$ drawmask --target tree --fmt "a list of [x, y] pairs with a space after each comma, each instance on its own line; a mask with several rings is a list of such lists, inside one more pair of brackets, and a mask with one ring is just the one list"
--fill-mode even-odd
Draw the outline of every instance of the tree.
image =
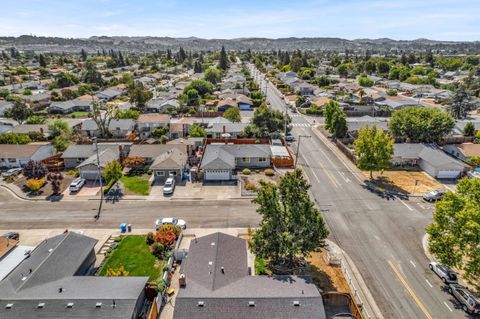
[[298, 72], [302, 66], [303, 63], [301, 58], [297, 56], [293, 58], [290, 63], [291, 70], [294, 72]]
[[79, 83], [79, 78], [72, 74], [67, 72], [64, 72], [59, 74], [55, 77], [57, 87], [61, 88], [68, 87], [72, 86], [78, 83]]
[[424, 143], [438, 143], [446, 134], [450, 133], [455, 125], [455, 122], [451, 116], [446, 112], [437, 109], [412, 106], [399, 110], [393, 112], [389, 125], [389, 131], [395, 139], [406, 139], [411, 142]]
[[82, 48], [80, 54], [81, 59], [82, 61], [86, 61], [88, 56], [86, 51]]
[[288, 126], [291, 121], [290, 117], [281, 112], [268, 107], [264, 102], [254, 112], [251, 122], [252, 127], [255, 137], [268, 137], [272, 134], [277, 134], [284, 131], [286, 125], [288, 131]]
[[456, 193], [449, 192], [443, 196], [441, 200], [436, 203], [436, 207], [433, 217], [433, 223], [426, 228], [429, 235], [429, 250], [441, 262], [449, 266], [464, 270], [467, 279], [478, 282], [480, 274], [480, 179], [474, 179], [464, 178], [457, 184]]
[[473, 109], [473, 104], [471, 103], [471, 99], [470, 95], [466, 91], [464, 84], [458, 86], [458, 87], [454, 92], [450, 100], [448, 109], [450, 113], [454, 119], [464, 119], [467, 115], [467, 113]]
[[394, 142], [393, 138], [383, 131], [377, 129], [375, 125], [371, 127], [360, 128], [358, 137], [354, 142], [355, 150], [355, 154], [357, 157], [357, 166], [363, 170], [369, 170], [371, 179], [373, 178], [372, 171], [382, 171], [390, 167], [394, 148]]
[[12, 107], [4, 110], [4, 116], [8, 118], [11, 118], [16, 121], [20, 123], [22, 123], [28, 118], [32, 115], [32, 111], [29, 106], [17, 100], [18, 101], [15, 101]]
[[107, 163], [105, 167], [102, 175], [105, 180], [108, 184], [121, 178], [122, 176], [122, 167], [121, 165], [118, 161], [114, 160], [112, 161]]
[[338, 102], [332, 100], [325, 104], [324, 116], [325, 118], [325, 128], [337, 138], [341, 138], [345, 136], [347, 132], [348, 128], [347, 126], [345, 113], [343, 111], [339, 106]]
[[203, 80], [192, 80], [189, 85], [187, 85], [184, 89], [184, 93], [186, 93], [191, 89], [195, 89], [201, 97], [205, 97], [206, 94], [209, 94], [213, 92], [213, 85], [211, 82]]
[[153, 93], [149, 90], [145, 89], [144, 88], [143, 84], [141, 82], [137, 82], [130, 87], [128, 91], [130, 98], [130, 102], [134, 104], [135, 105], [137, 109], [142, 110], [145, 108], [147, 102], [153, 97]]
[[463, 130], [463, 135], [467, 137], [473, 137], [475, 134], [475, 128], [474, 124], [470, 121], [468, 122], [467, 122]]
[[211, 67], [207, 69], [204, 74], [204, 80], [208, 81], [214, 85], [220, 82], [221, 78], [221, 71], [216, 68]]
[[390, 65], [387, 62], [383, 61], [379, 61], [377, 64], [377, 69], [379, 73], [384, 74], [388, 74], [390, 69]]
[[32, 142], [31, 138], [27, 135], [19, 133], [9, 132], [8, 132], [1, 135], [0, 136], [0, 144], [27, 144]]
[[37, 179], [44, 178], [48, 172], [47, 168], [44, 164], [39, 161], [30, 160], [24, 167], [24, 175], [29, 179]]
[[54, 173], [52, 172], [47, 174], [47, 180], [51, 183], [53, 196], [54, 195], [56, 195], [60, 193], [60, 190], [61, 182], [63, 179], [63, 175], [60, 173]]
[[312, 252], [317, 251], [324, 245], [324, 241], [329, 232], [321, 215], [310, 198], [308, 193], [309, 185], [303, 175], [301, 170], [298, 169], [292, 172], [288, 172], [281, 178], [278, 186], [270, 182], [260, 181], [261, 185], [253, 202], [259, 205], [257, 211], [262, 217], [259, 228], [254, 232], [251, 243], [252, 251], [258, 256], [274, 262], [284, 257], [291, 266], [296, 256], [307, 256]]
[[44, 124], [46, 120], [46, 118], [45, 116], [37, 115], [32, 115], [26, 120], [26, 124]]
[[377, 69], [377, 67], [374, 61], [370, 60], [368, 60], [365, 64], [365, 72], [369, 74], [375, 73]]
[[223, 113], [223, 117], [231, 121], [232, 122], [240, 122], [241, 120], [240, 110], [239, 107], [235, 106], [229, 108]]
[[225, 70], [227, 70], [229, 66], [229, 62], [228, 57], [225, 50], [224, 46], [222, 46], [222, 48], [220, 52], [219, 64], [218, 64], [220, 69]]
[[46, 68], [47, 66], [46, 59], [45, 61], [45, 56], [42, 54], [40, 54], [39, 57], [39, 64], [41, 68]]
[[358, 79], [358, 82], [360, 86], [365, 87], [369, 87], [373, 86], [374, 82], [365, 75], [361, 75]]
[[206, 137], [206, 133], [204, 129], [197, 123], [195, 123], [189, 128], [188, 132], [190, 137]]
[[170, 130], [169, 126], [164, 126], [166, 127], [158, 127], [153, 130], [152, 135], [153, 137], [157, 138], [161, 138], [163, 136], [168, 136]]
[[100, 137], [107, 137], [111, 135], [109, 128], [110, 123], [113, 118], [116, 111], [115, 107], [111, 104], [106, 104], [103, 102], [94, 102], [92, 108], [93, 109], [92, 114], [92, 118], [97, 125], [99, 132]]
[[200, 105], [200, 97], [197, 90], [195, 89], [191, 89], [186, 92], [187, 101], [187, 105], [190, 106], [196, 106]]
[[140, 114], [141, 113], [137, 110], [133, 109], [127, 109], [125, 110], [118, 110], [115, 114], [115, 119], [132, 119], [136, 120], [139, 118]]
[[97, 71], [95, 64], [91, 61], [87, 61], [85, 65], [85, 68], [82, 73], [82, 80], [85, 84], [86, 83], [94, 84], [99, 86], [103, 86], [104, 82], [101, 73]]
[[61, 119], [55, 119], [48, 125], [48, 129], [51, 137], [54, 138], [59, 136], [62, 135], [70, 136], [72, 132], [71, 128], [67, 122]]

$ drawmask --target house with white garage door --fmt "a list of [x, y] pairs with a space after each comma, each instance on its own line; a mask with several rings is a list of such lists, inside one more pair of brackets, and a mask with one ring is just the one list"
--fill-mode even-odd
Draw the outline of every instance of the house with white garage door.
[[81, 177], [85, 178], [88, 181], [92, 181], [99, 180], [100, 176], [99, 173], [98, 166], [100, 166], [100, 171], [103, 173], [104, 168], [106, 167], [107, 163], [111, 162], [115, 160], [118, 161], [119, 159], [119, 152], [116, 152], [109, 148], [99, 151], [98, 158], [98, 162], [96, 153], [92, 155], [76, 167], [79, 171]]
[[471, 168], [470, 166], [450, 156], [444, 152], [435, 145], [430, 144], [410, 143], [394, 144], [394, 152], [392, 161], [394, 166], [399, 167], [408, 167], [417, 166], [430, 175], [435, 178], [442, 179], [455, 179], [460, 177]]
[[200, 169], [203, 171], [204, 181], [226, 181], [236, 179], [235, 170], [244, 168], [257, 169], [267, 168], [271, 166], [271, 157], [272, 155], [270, 145], [266, 144], [210, 144], [206, 146], [200, 166]]

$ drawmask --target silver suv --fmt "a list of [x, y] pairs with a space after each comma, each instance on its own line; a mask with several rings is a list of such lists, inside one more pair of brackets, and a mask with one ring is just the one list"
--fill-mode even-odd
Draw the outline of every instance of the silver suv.
[[473, 295], [473, 294], [468, 291], [468, 289], [458, 284], [450, 284], [448, 287], [448, 292], [454, 296], [460, 303], [464, 311], [470, 314], [480, 314], [480, 303]]
[[436, 262], [430, 262], [429, 267], [430, 269], [438, 275], [445, 284], [453, 283], [457, 283], [457, 277], [456, 273], [446, 266], [438, 263]]

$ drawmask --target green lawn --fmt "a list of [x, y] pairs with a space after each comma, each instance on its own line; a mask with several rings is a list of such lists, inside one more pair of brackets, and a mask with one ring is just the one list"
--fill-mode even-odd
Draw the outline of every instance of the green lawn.
[[129, 235], [122, 240], [119, 245], [111, 254], [108, 258], [101, 271], [99, 276], [106, 276], [107, 270], [110, 268], [117, 269], [123, 265], [125, 269], [129, 272], [129, 276], [148, 276], [151, 282], [157, 282], [161, 277], [162, 273], [163, 261], [159, 261], [154, 255], [152, 255], [148, 246], [145, 241], [145, 236], [141, 235]]
[[75, 118], [87, 118], [89, 113], [90, 112], [84, 112], [78, 111], [80, 112], [73, 112], [69, 114], [68, 113], [68, 117]]
[[127, 191], [134, 194], [143, 195], [149, 195], [150, 189], [149, 176], [147, 175], [137, 175], [133, 176], [123, 176], [121, 177], [121, 181], [125, 187]]

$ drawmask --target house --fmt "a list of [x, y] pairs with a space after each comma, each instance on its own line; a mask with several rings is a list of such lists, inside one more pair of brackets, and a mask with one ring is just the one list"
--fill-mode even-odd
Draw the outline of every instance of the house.
[[36, 161], [40, 161], [50, 157], [54, 155], [54, 149], [52, 144], [46, 143], [33, 143], [31, 144], [18, 145], [10, 144], [0, 144], [0, 167], [9, 168], [14, 168], [21, 167], [28, 163], [31, 160]]
[[253, 108], [253, 103], [250, 98], [242, 94], [241, 94], [237, 96], [235, 100], [236, 100], [237, 104], [241, 111], [242, 110], [252, 110]]
[[162, 113], [174, 111], [179, 109], [180, 108], [180, 104], [178, 100], [169, 98], [171, 99], [153, 99], [147, 102], [145, 109], [146, 114], [147, 113]]
[[151, 165], [150, 168], [154, 177], [155, 182], [163, 183], [170, 175], [173, 175], [177, 183], [181, 182], [183, 178], [183, 173], [186, 167], [187, 169], [188, 153], [188, 149], [186, 146], [178, 145], [169, 145], [170, 149], [157, 156]]
[[74, 99], [74, 100], [59, 102], [53, 102], [47, 107], [47, 111], [52, 114], [68, 114], [74, 112], [91, 112], [93, 104], [91, 100], [79, 99]]
[[174, 148], [178, 148], [182, 150], [188, 148], [187, 144], [183, 145], [179, 144], [180, 145], [170, 144], [135, 144], [130, 147], [129, 156], [131, 158], [136, 157], [140, 157], [144, 159], [145, 165], [150, 166], [154, 161], [158, 157]]
[[468, 165], [455, 159], [436, 147], [435, 145], [415, 143], [404, 143], [400, 144], [394, 144], [394, 152], [392, 161], [394, 166], [417, 166], [434, 178], [443, 179], [454, 179], [461, 176], [471, 168]]
[[314, 91], [316, 88], [315, 86], [309, 83], [304, 82], [299, 84], [296, 91], [298, 91], [299, 94], [303, 96], [312, 96], [314, 95]]
[[[98, 152], [98, 160], [96, 152], [92, 155], [86, 159], [76, 167], [79, 171], [81, 177], [85, 178], [86, 180], [93, 181], [99, 180], [104, 169], [108, 163], [114, 161], [114, 160], [119, 161], [119, 153], [107, 148]], [[100, 172], [98, 171], [100, 167]]]
[[312, 104], [317, 107], [322, 108], [328, 103], [332, 100], [331, 99], [327, 97], [323, 96], [319, 96], [321, 97], [317, 97], [311, 100], [311, 104]]
[[472, 157], [480, 157], [480, 144], [467, 143], [464, 143], [460, 144], [456, 144], [446, 145], [442, 148], [446, 153], [450, 154], [455, 157], [465, 162], [469, 162], [467, 161]]
[[95, 96], [99, 99], [103, 101], [110, 101], [115, 99], [116, 98], [121, 97], [124, 93], [120, 89], [116, 88], [107, 88], [106, 90], [96, 93]]
[[167, 127], [170, 122], [170, 115], [164, 114], [141, 114], [137, 120], [137, 129], [139, 133], [140, 138], [146, 138], [150, 136], [156, 128]]
[[236, 178], [234, 172], [236, 169], [251, 168], [267, 168], [271, 166], [271, 152], [270, 145], [264, 144], [210, 144], [206, 146], [201, 162], [200, 169], [204, 172], [204, 181], [212, 181], [231, 180]]
[[88, 318], [132, 319], [141, 318], [141, 313], [149, 311], [145, 306], [145, 286], [149, 277], [109, 277], [89, 276], [96, 262], [95, 247], [97, 240], [74, 232], [65, 233], [46, 239], [28, 254], [28, 258], [23, 259], [0, 283], [0, 318], [14, 318], [19, 319], [42, 318], [56, 319], [65, 318]]
[[[108, 129], [113, 138], [126, 138], [134, 131], [135, 125], [135, 121], [131, 119], [120, 119], [118, 120], [112, 119], [109, 124]], [[88, 119], [82, 122], [81, 131], [83, 134], [89, 137], [99, 137], [100, 133], [96, 122], [92, 119]]]
[[379, 130], [388, 131], [388, 124], [387, 120], [379, 118], [375, 118], [367, 115], [358, 118], [352, 117], [347, 118], [347, 124], [348, 128], [347, 132], [348, 132], [350, 136], [355, 137], [358, 135], [358, 131], [362, 128], [375, 126]]
[[247, 240], [218, 232], [191, 241], [186, 258], [182, 261], [180, 286], [176, 300], [173, 316], [174, 319], [211, 319], [275, 318], [282, 319], [292, 318], [299, 319], [325, 319], [326, 315], [321, 294], [309, 276], [270, 276], [262, 275], [252, 276], [247, 263], [248, 255]]
[[20, 124], [20, 125], [13, 127], [12, 130], [13, 133], [24, 134], [28, 134], [32, 132], [38, 133], [43, 135], [45, 137], [49, 137], [50, 135], [47, 124]]
[[[69, 169], [73, 169], [90, 157], [96, 154], [95, 146], [92, 144], [79, 144], [75, 145], [71, 145], [62, 153], [61, 157], [64, 161], [65, 168]], [[99, 153], [106, 149], [110, 149], [112, 151], [117, 154], [117, 158], [125, 158], [130, 148], [130, 144], [120, 143], [98, 143]]]
[[231, 107], [238, 107], [237, 102], [236, 102], [232, 99], [225, 99], [220, 101], [219, 101], [217, 105], [217, 110], [220, 112], [224, 112]]
[[214, 138], [231, 137], [238, 137], [244, 130], [249, 123], [212, 123], [207, 127], [205, 131], [208, 137]]

